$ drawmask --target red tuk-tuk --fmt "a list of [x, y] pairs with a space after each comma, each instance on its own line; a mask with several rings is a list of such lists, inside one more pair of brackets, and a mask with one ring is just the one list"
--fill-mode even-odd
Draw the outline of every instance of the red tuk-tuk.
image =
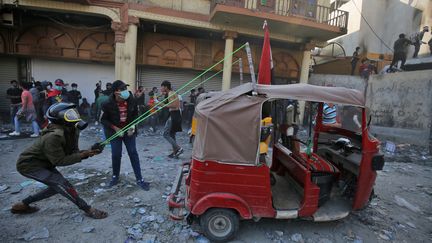
[[[225, 241], [234, 237], [239, 227], [239, 220], [267, 218], [286, 219], [300, 218], [315, 221], [330, 221], [344, 218], [353, 210], [359, 210], [367, 205], [373, 193], [373, 188], [378, 170], [382, 170], [384, 163], [383, 155], [379, 153], [379, 142], [369, 134], [366, 119], [365, 97], [361, 91], [338, 87], [324, 87], [305, 84], [277, 85], [254, 85], [247, 83], [202, 101], [196, 108], [195, 115], [197, 126], [191, 162], [184, 163], [177, 174], [168, 203], [171, 218], [178, 220], [187, 219], [190, 224], [197, 219], [204, 234], [212, 241]], [[286, 112], [284, 119], [274, 118], [272, 130], [268, 125], [261, 122], [263, 118], [263, 105], [280, 101], [281, 100], [293, 100], [314, 102], [308, 104], [317, 106], [315, 117], [308, 122], [315, 124], [306, 143], [298, 137], [298, 124], [292, 112]], [[343, 126], [323, 125], [323, 106], [331, 103], [343, 106], [353, 108], [360, 122], [358, 130], [353, 131]], [[268, 141], [269, 136], [273, 136], [267, 156], [262, 154], [262, 141]]]

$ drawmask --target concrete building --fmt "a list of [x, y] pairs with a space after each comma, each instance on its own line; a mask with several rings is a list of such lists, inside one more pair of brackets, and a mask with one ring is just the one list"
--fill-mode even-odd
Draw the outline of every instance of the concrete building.
[[[392, 55], [393, 42], [397, 40], [400, 33], [405, 33], [408, 38], [419, 31], [425, 26], [432, 26], [432, 0], [394, 0], [390, 1], [384, 0], [332, 0], [332, 6], [345, 11], [349, 12], [348, 30], [346, 34], [331, 40], [328, 42], [336, 42], [342, 45], [345, 50], [347, 56], [351, 56], [357, 46], [360, 46], [364, 55], [368, 55], [372, 58], [374, 57], [379, 58], [379, 56], [383, 57], [387, 54]], [[429, 49], [428, 45], [422, 45], [418, 56], [429, 55]], [[428, 42], [432, 37], [431, 32], [425, 34], [423, 41]], [[408, 56], [411, 57], [415, 48], [411, 46]]]
[[[94, 99], [93, 92], [96, 82], [100, 80], [104, 83], [119, 79], [129, 83], [133, 91], [138, 84], [148, 88], [159, 85], [165, 79], [173, 82], [175, 89], [190, 80], [246, 42], [250, 43], [255, 67], [257, 71], [263, 35], [262, 26], [264, 19], [269, 23], [276, 79], [277, 83], [307, 82], [310, 59], [310, 50], [332, 39], [347, 33], [348, 12], [331, 8], [330, 0], [192, 0], [185, 1], [171, 0], [21, 0], [1, 0], [0, 51], [0, 90], [6, 90], [11, 79], [36, 80], [54, 80], [60, 77], [68, 83], [77, 82], [84, 96], [92, 103]], [[208, 90], [226, 89], [250, 79], [246, 52], [241, 50], [206, 74], [195, 80], [195, 85], [223, 68], [223, 74], [216, 76], [202, 86]], [[239, 77], [239, 65], [229, 65], [241, 58], [245, 75], [242, 82]], [[0, 95], [0, 109], [6, 111], [9, 103], [3, 91]]]

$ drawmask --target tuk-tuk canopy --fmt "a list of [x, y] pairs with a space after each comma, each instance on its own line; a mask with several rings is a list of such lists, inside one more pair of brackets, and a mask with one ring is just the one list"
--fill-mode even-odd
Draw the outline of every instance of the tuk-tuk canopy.
[[306, 84], [274, 85], [257, 85], [257, 96], [249, 95], [253, 89], [252, 83], [247, 83], [224, 92], [217, 93], [212, 97], [202, 101], [197, 105], [194, 115], [197, 120], [197, 128], [193, 150], [193, 158], [202, 161], [206, 160], [227, 163], [255, 165], [258, 161], [260, 136], [260, 123], [263, 103], [270, 99], [287, 99], [340, 104], [364, 107], [365, 103], [365, 98], [363, 93], [357, 90], [338, 87], [325, 87]]

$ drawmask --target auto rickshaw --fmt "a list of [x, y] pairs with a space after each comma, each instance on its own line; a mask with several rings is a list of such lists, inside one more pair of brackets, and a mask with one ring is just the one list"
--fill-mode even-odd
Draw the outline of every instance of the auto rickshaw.
[[[188, 223], [198, 222], [203, 233], [212, 241], [226, 241], [234, 237], [238, 229], [240, 220], [253, 220], [257, 221], [261, 218], [292, 219], [302, 219], [320, 222], [338, 220], [344, 218], [352, 211], [364, 208], [372, 197], [377, 171], [382, 169], [384, 165], [383, 155], [379, 153], [379, 141], [369, 134], [366, 115], [365, 98], [362, 92], [356, 90], [338, 87], [324, 87], [305, 84], [277, 85], [255, 85], [247, 83], [202, 101], [196, 108], [195, 117], [197, 121], [196, 134], [191, 161], [183, 164], [177, 174], [168, 202], [171, 218], [177, 220], [187, 219]], [[306, 143], [298, 137], [298, 122], [291, 109], [287, 106], [287, 118], [274, 117], [272, 121], [263, 117], [263, 104], [287, 99], [313, 102], [317, 108], [316, 115], [310, 122], [315, 124], [312, 132], [312, 124]], [[352, 131], [341, 126], [323, 125], [323, 108], [326, 102], [356, 108], [362, 123], [357, 131]], [[273, 137], [267, 154], [263, 157], [263, 142], [268, 141], [269, 136]], [[268, 129], [273, 122], [273, 129]]]

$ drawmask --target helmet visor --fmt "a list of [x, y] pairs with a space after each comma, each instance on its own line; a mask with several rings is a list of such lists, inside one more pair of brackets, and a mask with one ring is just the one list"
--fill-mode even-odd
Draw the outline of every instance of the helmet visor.
[[64, 120], [68, 122], [77, 122], [81, 121], [80, 115], [79, 114], [77, 110], [75, 109], [68, 109], [64, 114]]

